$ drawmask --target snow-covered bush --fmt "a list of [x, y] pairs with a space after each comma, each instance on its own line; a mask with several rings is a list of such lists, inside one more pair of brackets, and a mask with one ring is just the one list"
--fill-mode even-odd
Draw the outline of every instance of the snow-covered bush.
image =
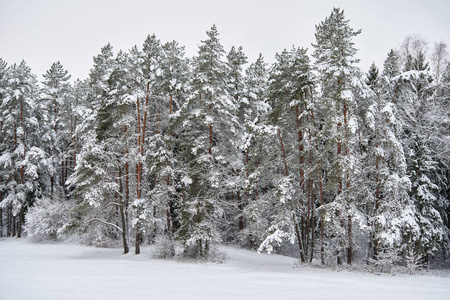
[[155, 242], [155, 247], [152, 253], [153, 257], [160, 259], [170, 259], [175, 256], [175, 247], [173, 239], [165, 235], [160, 235], [156, 237]]
[[37, 199], [34, 205], [29, 210], [26, 216], [25, 231], [30, 238], [36, 241], [53, 241], [58, 239], [61, 235], [65, 226], [69, 220], [72, 207], [71, 202], [66, 200], [52, 199], [48, 197], [44, 197], [40, 199]]
[[121, 245], [119, 232], [115, 229], [98, 222], [92, 222], [88, 224], [83, 224], [78, 230], [78, 234], [80, 239], [80, 243], [84, 245], [97, 247], [104, 248], [115, 248]]
[[[74, 209], [74, 213], [70, 221], [70, 228], [68, 225], [68, 230], [72, 236], [79, 238], [80, 243], [90, 246], [106, 248], [111, 247], [119, 247], [121, 243], [120, 240], [120, 233], [115, 226], [108, 225], [107, 223], [115, 225], [120, 223], [119, 222], [117, 210], [114, 206], [102, 207], [98, 207], [95, 211], [90, 204], [83, 202], [84, 203], [77, 204]], [[102, 213], [102, 219], [97, 217]]]

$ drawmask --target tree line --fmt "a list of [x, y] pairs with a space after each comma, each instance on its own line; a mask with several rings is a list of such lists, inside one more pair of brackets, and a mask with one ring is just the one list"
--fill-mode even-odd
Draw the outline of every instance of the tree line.
[[437, 43], [428, 62], [426, 41], [417, 36], [408, 36], [400, 48], [389, 52], [380, 72], [373, 63], [366, 75], [357, 66], [356, 49], [352, 39], [362, 32], [351, 28], [341, 9], [335, 8], [328, 17], [317, 25], [312, 53], [305, 48], [293, 46], [276, 54], [274, 63], [269, 67], [262, 55], [250, 65], [241, 47], [233, 47], [225, 53], [215, 24], [206, 34], [195, 57], [185, 58], [184, 48], [175, 41], [164, 43], [150, 34], [141, 46], [114, 54], [110, 43], [94, 58], [88, 78], [71, 83], [69, 75], [60, 62], [53, 63], [40, 85], [24, 61], [10, 66], [0, 59], [1, 148], [0, 165], [0, 237], [21, 237], [23, 232], [36, 239], [56, 239], [62, 235], [77, 236], [86, 244], [99, 246], [122, 245], [125, 254], [133, 244], [137, 255], [143, 242], [162, 244], [161, 257], [175, 256], [175, 244], [182, 245], [183, 255], [204, 259], [212, 257], [216, 243], [234, 243], [246, 248], [278, 253], [295, 252], [302, 261], [331, 265], [352, 264], [355, 260], [386, 269], [397, 264], [416, 267], [449, 258], [449, 165], [450, 67], [445, 43]]

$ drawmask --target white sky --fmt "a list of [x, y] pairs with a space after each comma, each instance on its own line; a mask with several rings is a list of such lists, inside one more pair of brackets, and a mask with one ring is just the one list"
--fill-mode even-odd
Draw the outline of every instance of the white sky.
[[155, 33], [162, 42], [174, 40], [185, 46], [187, 57], [196, 55], [200, 41], [206, 38], [205, 32], [215, 23], [219, 30], [221, 42], [227, 52], [233, 45], [242, 47], [252, 63], [261, 52], [268, 63], [273, 62], [275, 53], [294, 46], [307, 47], [312, 54], [311, 42], [315, 42], [315, 25], [329, 16], [333, 7], [339, 7], [345, 10], [345, 15], [354, 29], [362, 29], [362, 33], [354, 41], [359, 51], [357, 57], [361, 59], [360, 66], [365, 72], [374, 60], [380, 69], [389, 49], [398, 47], [407, 35], [419, 34], [428, 41], [430, 52], [434, 42], [442, 41], [450, 45], [450, 0], [444, 0], [340, 0], [333, 1], [317, 0], [313, 1], [297, 0], [230, 0], [224, 1], [202, 0], [109, 0], [105, 1], [87, 0], [0, 0], [0, 57], [10, 64], [17, 63], [24, 59], [40, 79], [52, 63], [59, 60], [72, 76], [72, 79], [87, 77], [94, 56], [100, 53], [100, 49], [109, 42], [113, 45], [115, 54], [120, 50], [127, 50], [137, 44], [140, 49], [147, 35]]

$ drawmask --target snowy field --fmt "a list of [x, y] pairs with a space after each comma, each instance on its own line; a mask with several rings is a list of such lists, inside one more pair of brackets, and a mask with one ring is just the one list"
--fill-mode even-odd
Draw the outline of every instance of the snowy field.
[[152, 259], [150, 254], [151, 248], [143, 248], [142, 254], [137, 257], [133, 254], [121, 255], [121, 249], [100, 249], [68, 244], [33, 244], [26, 240], [8, 239], [0, 239], [0, 299], [7, 300], [97, 299], [119, 300], [136, 299], [325, 299], [375, 299], [379, 300], [392, 299], [450, 299], [450, 273], [446, 272], [436, 275], [406, 276], [377, 275], [345, 271], [341, 272], [303, 267], [298, 267], [295, 259], [283, 256], [260, 254], [244, 250], [238, 250], [228, 247], [223, 248], [229, 258], [224, 264], [176, 262]]

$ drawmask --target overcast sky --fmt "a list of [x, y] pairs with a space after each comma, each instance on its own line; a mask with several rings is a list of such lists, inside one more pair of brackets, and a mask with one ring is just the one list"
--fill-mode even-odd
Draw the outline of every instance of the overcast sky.
[[428, 41], [430, 52], [434, 43], [440, 41], [450, 44], [450, 0], [444, 0], [349, 0], [333, 1], [317, 0], [313, 1], [295, 0], [228, 0], [224, 1], [202, 0], [109, 0], [105, 1], [87, 0], [66, 1], [62, 0], [0, 0], [0, 58], [11, 64], [25, 60], [40, 80], [52, 63], [59, 60], [74, 78], [86, 78], [92, 65], [92, 60], [108, 42], [112, 44], [115, 54], [119, 50], [127, 50], [136, 45], [141, 47], [147, 35], [155, 33], [162, 42], [174, 40], [185, 46], [187, 57], [196, 55], [200, 41], [206, 38], [205, 32], [215, 23], [219, 31], [221, 41], [227, 52], [233, 45], [242, 47], [252, 63], [261, 52], [268, 62], [273, 62], [275, 53], [293, 45], [307, 48], [312, 52], [311, 43], [315, 42], [315, 25], [329, 16], [333, 7], [342, 8], [353, 29], [362, 29], [362, 33], [354, 41], [359, 51], [357, 56], [361, 59], [360, 66], [365, 72], [373, 61], [381, 68], [388, 51], [399, 46], [407, 35], [419, 34]]

